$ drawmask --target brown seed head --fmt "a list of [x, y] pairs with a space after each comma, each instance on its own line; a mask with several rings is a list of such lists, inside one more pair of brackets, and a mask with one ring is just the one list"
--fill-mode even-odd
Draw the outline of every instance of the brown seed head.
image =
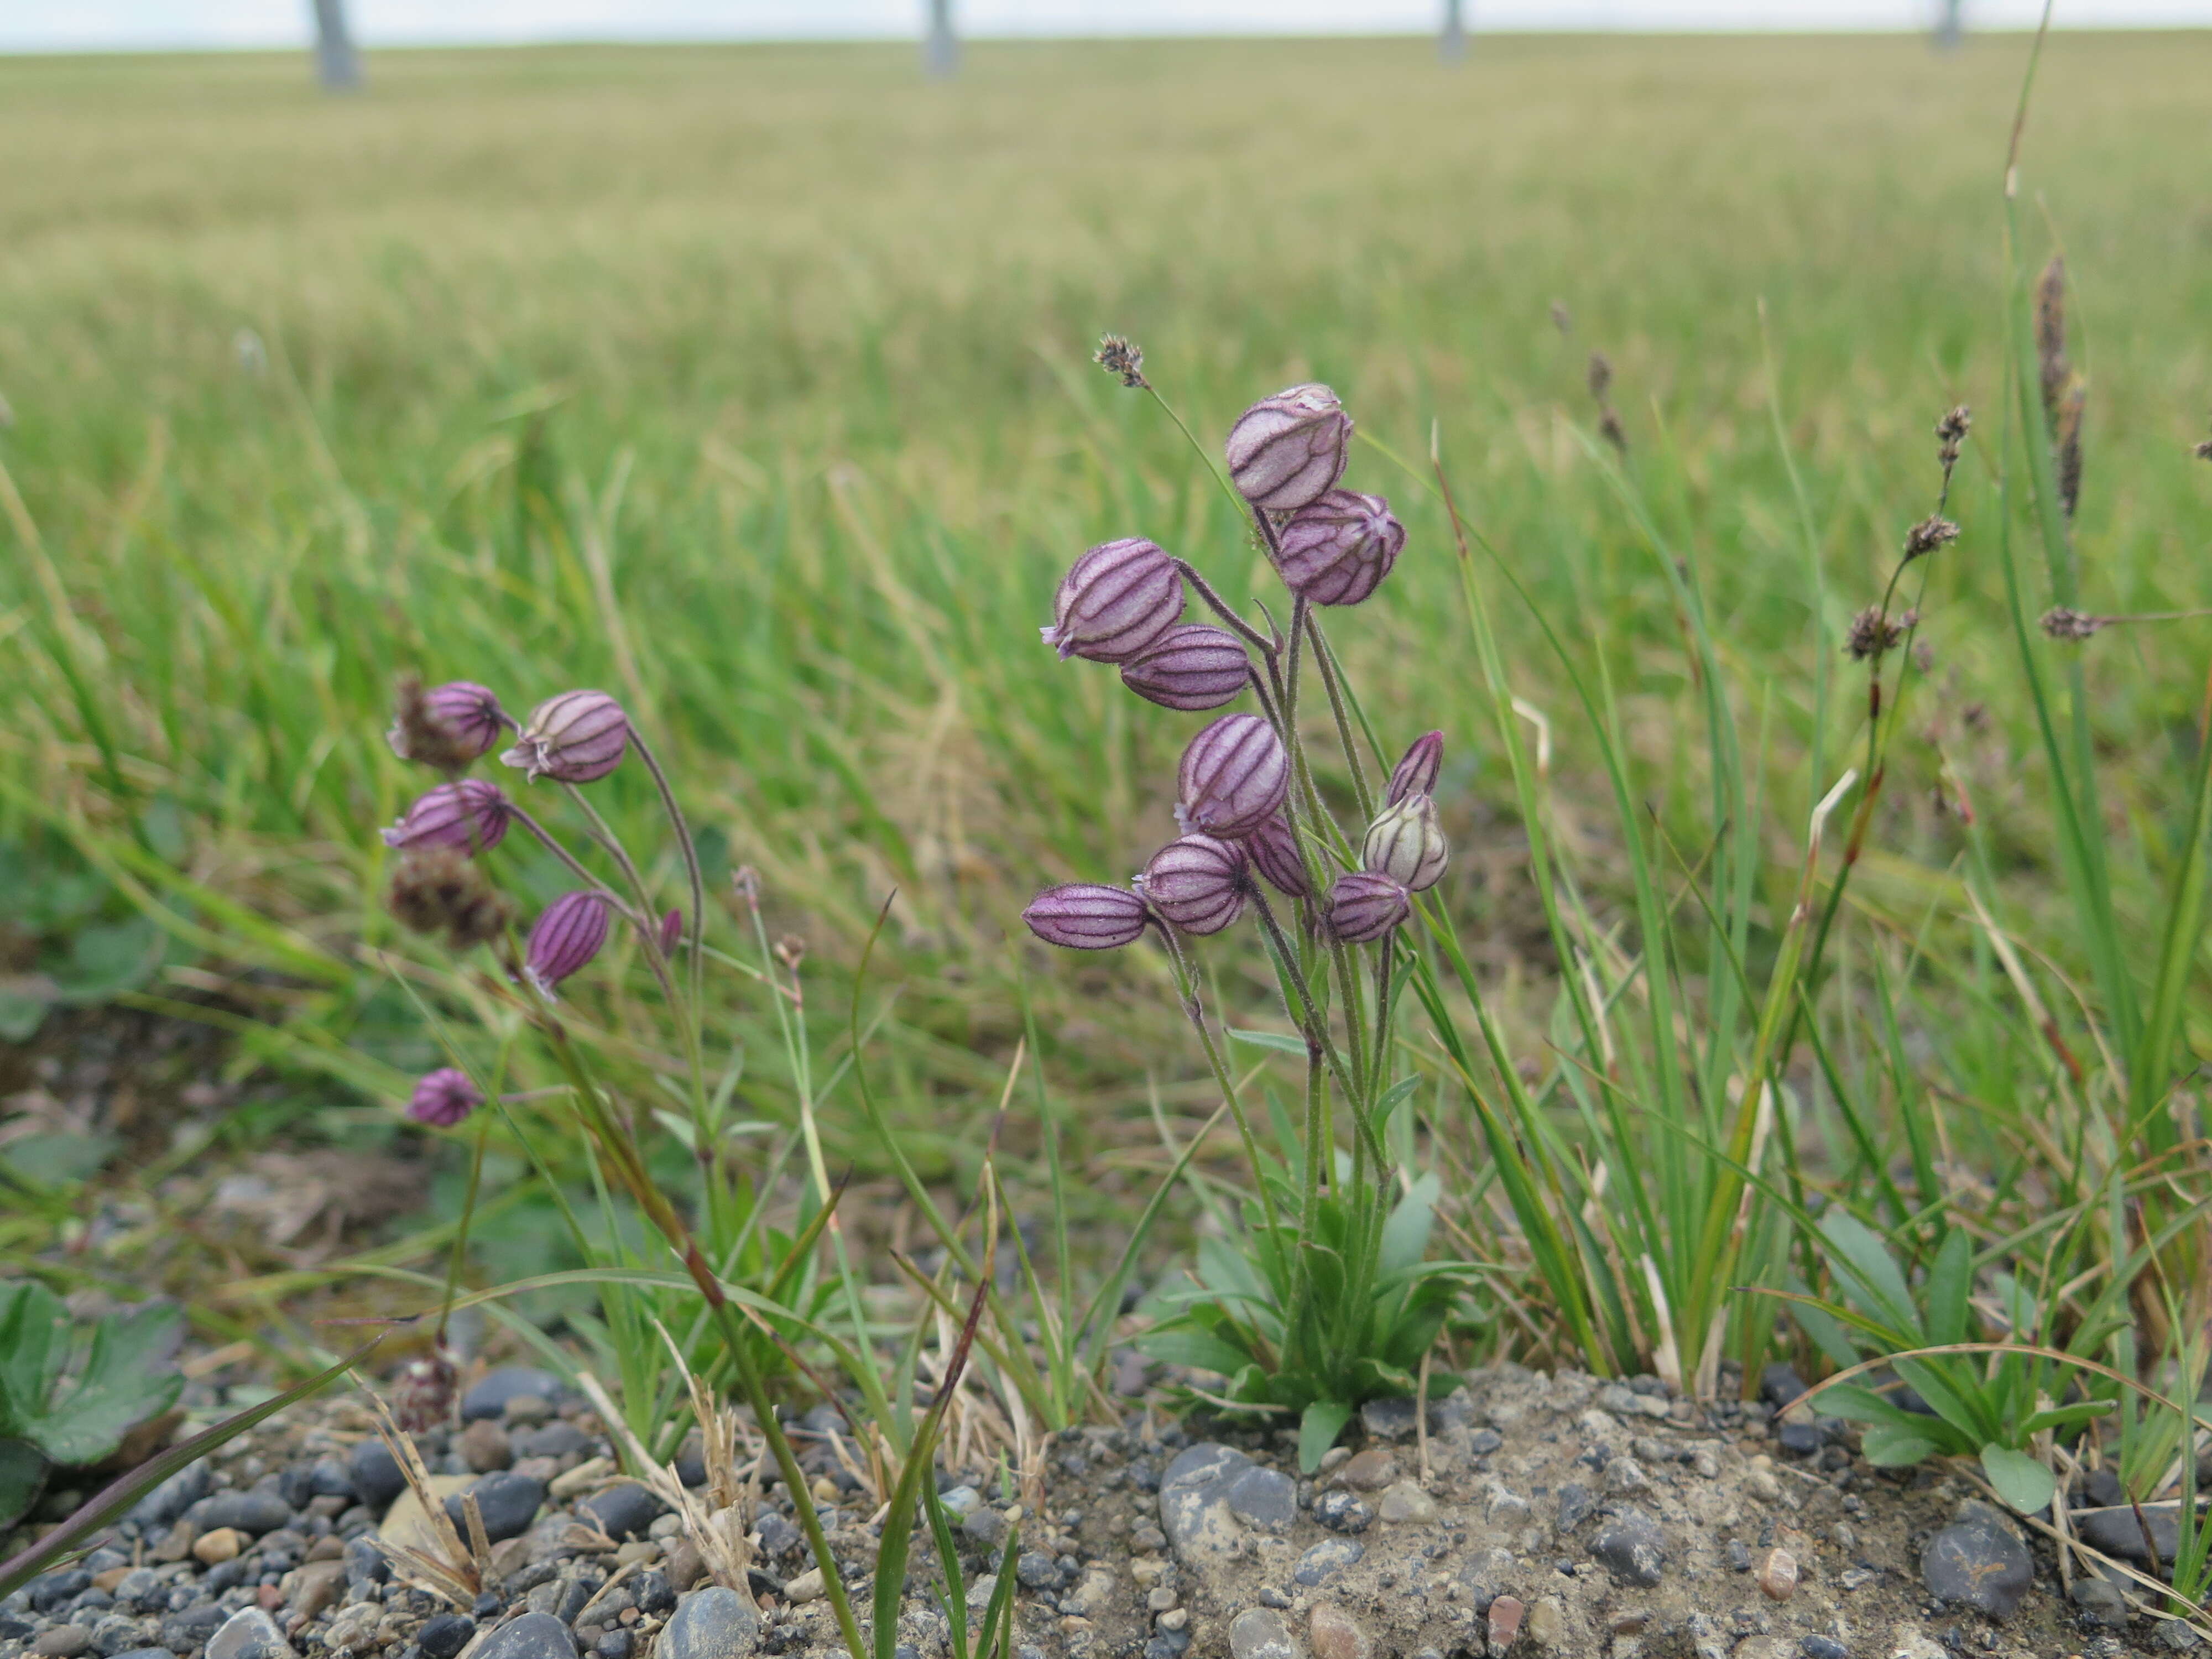
[[1905, 545], [1905, 556], [1907, 560], [1919, 557], [1955, 540], [1960, 533], [1958, 525], [1938, 515], [1931, 515], [1910, 529]]
[[1108, 372], [1120, 377], [1124, 386], [1132, 389], [1149, 389], [1149, 383], [1142, 373], [1143, 351], [1140, 346], [1126, 337], [1109, 333], [1103, 336], [1093, 360]]
[[2055, 640], [2077, 642], [2087, 639], [2106, 626], [2111, 619], [2092, 615], [2063, 605], [2048, 611], [2039, 618], [2039, 624], [2045, 635]]
[[797, 973], [806, 952], [806, 941], [796, 934], [786, 934], [778, 938], [773, 947], [775, 960], [788, 972]]
[[749, 906], [757, 906], [762, 891], [763, 884], [761, 875], [756, 867], [748, 864], [740, 866], [732, 875], [732, 887], [739, 896]]
[[1845, 651], [1852, 659], [1861, 660], [1878, 656], [1897, 647], [1917, 620], [1917, 613], [1910, 610], [1893, 619], [1879, 605], [1869, 605], [1855, 616], [1847, 634]]
[[1551, 302], [1550, 310], [1551, 319], [1562, 336], [1571, 335], [1573, 326], [1571, 314], [1565, 302], [1556, 299]]
[[2196, 444], [2193, 452], [2196, 458], [2203, 460], [2212, 461], [2212, 438]]
[[1608, 359], [1602, 352], [1593, 350], [1589, 356], [1587, 371], [1587, 383], [1591, 398], [1601, 403], [1607, 398], [1613, 376], [1613, 369]]
[[461, 849], [433, 846], [409, 854], [396, 868], [386, 902], [391, 913], [405, 928], [428, 935], [443, 935], [455, 951], [465, 951], [497, 939], [506, 930], [513, 915], [507, 900], [492, 887], [479, 866]]
[[1964, 442], [1971, 429], [1972, 419], [1970, 408], [1962, 404], [1953, 408], [1940, 419], [1935, 430], [1939, 439], [1939, 462], [1948, 474], [1958, 459]]
[[2036, 289], [2036, 328], [2041, 390], [2046, 410], [2055, 419], [2059, 396], [2069, 376], [2064, 309], [2065, 275], [2063, 256], [2054, 255], [2041, 274]]

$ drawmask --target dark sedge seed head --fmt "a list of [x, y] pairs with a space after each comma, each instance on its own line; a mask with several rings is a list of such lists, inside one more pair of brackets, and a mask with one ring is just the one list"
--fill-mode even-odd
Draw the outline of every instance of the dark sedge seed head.
[[513, 914], [506, 898], [491, 887], [480, 867], [462, 851], [448, 847], [434, 847], [409, 853], [396, 867], [387, 897], [388, 908], [401, 925], [417, 933], [444, 937], [454, 951], [464, 951], [494, 941], [505, 933]]
[[2106, 625], [2110, 619], [2089, 614], [2068, 607], [2055, 607], [2043, 614], [2039, 623], [2047, 636], [2057, 640], [2076, 642], [2088, 639]]
[[1936, 423], [1936, 433], [1939, 439], [1938, 461], [1947, 473], [1955, 465], [1972, 426], [1971, 410], [1962, 404], [1948, 410]]
[[525, 769], [530, 781], [546, 777], [560, 782], [578, 784], [596, 781], [613, 771], [624, 756], [631, 732], [626, 714], [617, 702], [604, 691], [580, 690], [561, 693], [535, 708], [516, 744], [500, 756], [503, 763]]
[[1288, 794], [1290, 775], [1289, 756], [1271, 726], [1259, 715], [1239, 714], [1220, 717], [1200, 732], [1183, 752], [1178, 773], [1180, 819], [1186, 829], [1227, 840], [1239, 839], [1254, 832], [1281, 807]]
[[1333, 938], [1346, 943], [1364, 943], [1382, 939], [1402, 923], [1410, 913], [1410, 897], [1407, 888], [1387, 876], [1361, 870], [1340, 876], [1328, 892], [1324, 908], [1324, 923]]
[[1448, 861], [1449, 844], [1440, 828], [1431, 798], [1416, 792], [1384, 808], [1368, 828], [1362, 845], [1362, 864], [1367, 872], [1385, 875], [1411, 891], [1426, 890], [1439, 880]]
[[416, 799], [398, 823], [380, 832], [387, 846], [409, 850], [443, 847], [467, 852], [489, 850], [502, 839], [509, 825], [512, 808], [503, 793], [494, 784], [477, 779], [465, 779], [437, 786]]
[[1280, 811], [1272, 815], [1242, 843], [1254, 869], [1286, 896], [1303, 899], [1311, 892], [1295, 832]]
[[1069, 884], [1043, 890], [1023, 912], [1023, 919], [1037, 939], [1062, 948], [1085, 950], [1114, 949], [1133, 943], [1141, 936], [1152, 916], [1144, 898], [1130, 890], [1095, 884]]
[[1869, 605], [1854, 617], [1847, 634], [1845, 653], [1854, 659], [1862, 660], [1882, 654], [1896, 647], [1918, 620], [1917, 612], [1910, 610], [1895, 617], [1889, 617], [1877, 605]]
[[2194, 447], [2193, 453], [2197, 459], [2212, 462], [2212, 439], [2198, 442]]
[[398, 757], [450, 771], [460, 771], [494, 747], [506, 726], [496, 696], [489, 689], [469, 682], [448, 683], [425, 690], [416, 678], [409, 675], [400, 681], [396, 693], [394, 721], [386, 740]]
[[1102, 336], [1094, 361], [1108, 372], [1120, 377], [1124, 386], [1130, 389], [1147, 389], [1150, 386], [1142, 373], [1143, 352], [1139, 344], [1123, 337], [1110, 333]]
[[1080, 556], [1060, 583], [1054, 601], [1055, 623], [1040, 629], [1044, 642], [1055, 647], [1063, 659], [1072, 655], [1112, 664], [1125, 663], [1148, 647], [1179, 620], [1185, 605], [1182, 580], [1170, 556], [1148, 539], [1129, 537], [1095, 546]]
[[587, 965], [604, 946], [609, 930], [608, 906], [603, 896], [589, 890], [567, 893], [550, 905], [530, 932], [526, 951], [525, 975], [542, 993], [550, 997], [556, 986]]
[[1904, 551], [1907, 561], [1921, 556], [1957, 539], [1960, 533], [1960, 526], [1939, 515], [1931, 515], [1911, 527], [1905, 541]]
[[1385, 804], [1394, 805], [1411, 794], [1433, 795], [1439, 777], [1444, 740], [1440, 731], [1431, 731], [1415, 740], [1393, 770], [1385, 792]]
[[1345, 469], [1352, 423], [1334, 392], [1325, 386], [1308, 384], [1288, 388], [1249, 407], [1232, 426], [1225, 444], [1225, 454], [1234, 487], [1253, 507], [1270, 512], [1289, 512], [1308, 504], [1334, 486]]
[[1363, 602], [1389, 574], [1403, 547], [1407, 534], [1383, 498], [1333, 489], [1294, 513], [1279, 532], [1279, 569], [1287, 586], [1313, 605], [1346, 605]]
[[419, 1079], [412, 1091], [405, 1115], [412, 1121], [434, 1127], [451, 1127], [465, 1120], [485, 1099], [465, 1072], [450, 1066], [432, 1071]]
[[1601, 351], [1593, 350], [1589, 355], [1587, 371], [1588, 389], [1593, 399], [1601, 404], [1607, 399], [1613, 373], [1608, 358]]
[[1251, 678], [1251, 664], [1242, 641], [1226, 630], [1202, 624], [1179, 624], [1167, 629], [1144, 651], [1121, 665], [1123, 684], [1142, 698], [1176, 710], [1193, 712], [1219, 707], [1242, 694]]
[[1237, 844], [1193, 833], [1172, 842], [1155, 854], [1136, 882], [1146, 900], [1167, 920], [1190, 934], [1210, 935], [1233, 925], [1244, 910], [1249, 890], [1246, 856]]

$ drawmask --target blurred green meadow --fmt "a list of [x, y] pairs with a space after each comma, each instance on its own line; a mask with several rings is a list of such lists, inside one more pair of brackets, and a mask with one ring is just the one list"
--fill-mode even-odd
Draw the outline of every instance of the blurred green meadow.
[[[404, 941], [380, 907], [386, 824], [424, 783], [381, 738], [397, 676], [481, 680], [516, 708], [577, 684], [612, 690], [655, 736], [707, 836], [710, 879], [757, 866], [772, 928], [805, 939], [823, 1047], [841, 1044], [852, 971], [880, 906], [897, 891], [866, 993], [878, 1090], [927, 1172], [971, 1179], [1017, 1039], [1034, 1035], [1091, 1215], [1117, 1213], [1167, 1162], [1151, 1110], [1191, 1129], [1214, 1103], [1152, 955], [1056, 957], [1018, 937], [1020, 906], [1045, 881], [1122, 879], [1170, 835], [1174, 757], [1195, 726], [1038, 643], [1055, 580], [1085, 544], [1145, 533], [1236, 595], [1266, 591], [1249, 533], [1169, 422], [1087, 361], [1103, 330], [1135, 337], [1154, 380], [1209, 447], [1249, 401], [1295, 380], [1327, 380], [1360, 423], [1349, 484], [1389, 495], [1412, 535], [1393, 580], [1332, 634], [1387, 748], [1440, 726], [1455, 870], [1444, 889], [1525, 1070], [1546, 1070], [1558, 966], [1462, 609], [1457, 555], [1426, 466], [1434, 443], [1480, 543], [1473, 571], [1559, 808], [1553, 830], [1603, 931], [1626, 883], [1613, 808], [1575, 677], [1609, 676], [1640, 805], [1680, 854], [1663, 879], [1686, 914], [1713, 823], [1703, 678], [1651, 530], [1696, 568], [1758, 815], [1749, 949], [1771, 957], [1814, 803], [1863, 746], [1864, 676], [1840, 647], [1935, 496], [1934, 419], [1958, 402], [1979, 416], [1950, 505], [1965, 533], [1926, 565], [1921, 669], [1844, 924], [1870, 944], [1964, 939], [1966, 802], [2014, 928], [2060, 986], [2082, 971], [2050, 848], [2045, 767], [1996, 562], [1992, 460], [2004, 404], [2001, 174], [2028, 40], [1987, 36], [1947, 57], [1914, 39], [1486, 39], [1455, 69], [1420, 40], [976, 45], [944, 86], [896, 47], [588, 48], [373, 54], [365, 96], [325, 100], [290, 56], [0, 61], [0, 824], [30, 869], [90, 867], [172, 941], [124, 1000], [220, 1018], [251, 1058], [301, 1080], [288, 1133], [353, 1134], [388, 1111], [437, 1048], [375, 955]], [[2203, 163], [2212, 35], [2058, 36], [2047, 52], [2024, 151], [2023, 259], [2066, 255], [2072, 356], [2089, 386], [2078, 546], [2085, 610], [2155, 613], [2205, 604], [2212, 470], [2190, 458], [2212, 405], [2212, 191]], [[2185, 798], [2208, 622], [2105, 634], [2085, 650], [2122, 927], [2154, 934]], [[2001, 1047], [2007, 1029], [1947, 981], [1908, 1012], [1898, 1042], [1917, 1056], [1958, 1018]], [[1592, 350], [1609, 359], [1635, 504], [1613, 484], [1585, 375]], [[833, 1099], [823, 1109], [830, 1156], [881, 1170], [863, 1121]], [[787, 1120], [792, 1088], [765, 1051], [745, 1085], [750, 1110]], [[1223, 952], [1224, 997], [1266, 1021], [1260, 964]], [[635, 767], [603, 787], [617, 823], [644, 823], [655, 800]], [[1442, 1097], [1430, 1124], [1464, 1170], [1485, 1156]], [[564, 878], [514, 840], [501, 854], [549, 898]], [[1966, 1163], [1983, 1108], [1954, 1087]], [[1026, 1158], [1041, 1131], [1018, 1111], [1004, 1144]], [[748, 1031], [766, 1011], [734, 1001], [712, 1024]], [[2212, 1045], [2199, 996], [2184, 1038]]]

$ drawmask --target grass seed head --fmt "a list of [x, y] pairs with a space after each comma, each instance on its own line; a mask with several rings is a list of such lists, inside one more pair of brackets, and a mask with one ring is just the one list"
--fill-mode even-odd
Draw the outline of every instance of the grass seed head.
[[2039, 619], [2039, 626], [2047, 636], [2055, 640], [2076, 642], [2087, 640], [2107, 625], [2111, 619], [2089, 614], [2069, 607], [2060, 606], [2046, 611]]
[[1931, 515], [1911, 527], [1905, 544], [1905, 556], [1909, 561], [1923, 556], [1957, 539], [1960, 532], [1958, 524], [1939, 515]]
[[1939, 439], [1938, 461], [1947, 474], [1955, 465], [1972, 427], [1971, 409], [1961, 404], [1952, 408], [1936, 422], [1936, 434]]
[[1877, 657], [1897, 647], [1917, 620], [1917, 613], [1909, 610], [1893, 619], [1880, 605], [1869, 605], [1855, 616], [1847, 634], [1845, 653], [1857, 661]]
[[1150, 384], [1142, 373], [1143, 350], [1137, 343], [1121, 336], [1108, 333], [1102, 337], [1093, 360], [1109, 373], [1119, 376], [1124, 386], [1132, 389], [1149, 389]]

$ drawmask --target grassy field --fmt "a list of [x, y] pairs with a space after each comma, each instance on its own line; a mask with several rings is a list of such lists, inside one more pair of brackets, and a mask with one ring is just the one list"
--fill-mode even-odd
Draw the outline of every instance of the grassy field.
[[[391, 945], [375, 835], [420, 785], [380, 739], [395, 675], [482, 679], [518, 707], [573, 684], [605, 685], [664, 736], [718, 871], [758, 866], [774, 925], [805, 934], [822, 968], [821, 1042], [835, 1046], [848, 975], [878, 904], [900, 890], [879, 978], [904, 988], [876, 1064], [926, 1165], [969, 1170], [1028, 1002], [1094, 1189], [1117, 1202], [1129, 1167], [1157, 1158], [1145, 1103], [1210, 1103], [1154, 960], [1050, 960], [1011, 937], [1040, 883], [1122, 878], [1170, 834], [1173, 760], [1192, 726], [1037, 643], [1059, 572], [1088, 543], [1145, 532], [1247, 592], [1263, 566], [1174, 428], [1085, 361], [1102, 329], [1137, 337], [1157, 381], [1210, 445], [1248, 401], [1295, 380], [1325, 379], [1388, 449], [1417, 462], [1439, 440], [1487, 558], [1474, 576], [1531, 720], [1545, 721], [1561, 838], [1602, 921], [1626, 891], [1619, 823], [1574, 679], [1606, 667], [1644, 803], [1693, 868], [1714, 836], [1701, 674], [1638, 513], [1698, 570], [1752, 786], [1751, 944], [1767, 953], [1793, 891], [1808, 811], [1863, 742], [1863, 683], [1840, 644], [1934, 496], [1933, 420], [1960, 401], [1981, 414], [1951, 505], [1966, 533], [1928, 568], [1925, 676], [1899, 741], [1847, 926], [1868, 941], [1960, 934], [1965, 832], [1930, 797], [1970, 798], [2012, 927], [2062, 985], [2083, 969], [2051, 848], [2045, 767], [2004, 603], [1991, 460], [2002, 415], [2002, 163], [2029, 42], [1991, 36], [1944, 58], [1909, 40], [1488, 40], [1456, 70], [1418, 41], [977, 46], [955, 85], [923, 85], [904, 49], [776, 47], [376, 54], [366, 96], [327, 102], [290, 57], [1, 62], [0, 392], [5, 398], [0, 781], [17, 838], [73, 841], [157, 900], [186, 941], [143, 998], [205, 994], [283, 1027], [304, 1128], [399, 1094], [433, 1048], [359, 944]], [[2078, 544], [2085, 609], [2151, 613], [2204, 604], [2208, 469], [2189, 457], [2212, 408], [2212, 201], [2201, 166], [2212, 36], [2060, 37], [2049, 50], [2025, 149], [2024, 259], [2067, 256], [2074, 356], [2090, 387]], [[1350, 482], [1394, 498], [1413, 535], [1393, 583], [1334, 632], [1387, 743], [1444, 728], [1455, 907], [1525, 1066], [1545, 1066], [1556, 961], [1463, 615], [1448, 523], [1425, 482], [1361, 447]], [[2184, 813], [2205, 623], [2105, 635], [2086, 653], [2122, 928], [2154, 931]], [[1609, 484], [1583, 376], [1591, 349], [1610, 358], [1637, 507]], [[1955, 1006], [1940, 985], [1898, 1040], [1923, 1054]], [[642, 823], [653, 799], [635, 769], [608, 786], [618, 823]], [[875, 1165], [856, 1117], [827, 1112], [831, 1154]], [[1509, 569], [1569, 643], [1570, 674], [1504, 579]], [[787, 1084], [763, 1059], [757, 1087], [772, 1115]], [[1979, 1107], [1952, 1095], [1970, 1163]]]

